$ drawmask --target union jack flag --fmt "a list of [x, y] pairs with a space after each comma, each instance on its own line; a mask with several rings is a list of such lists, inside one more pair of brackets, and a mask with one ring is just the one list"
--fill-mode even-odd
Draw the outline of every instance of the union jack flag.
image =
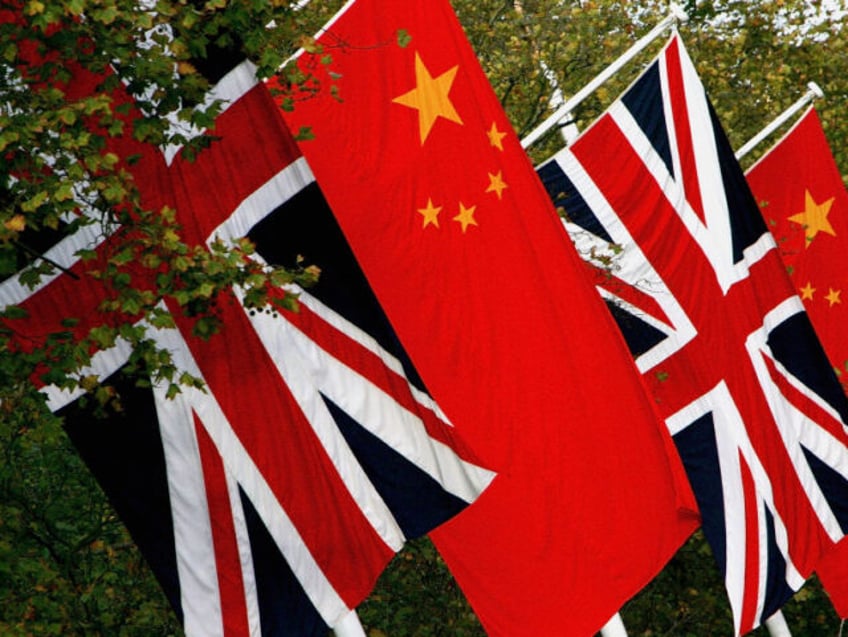
[[848, 448], [844, 427], [848, 420], [848, 404], [780, 261], [777, 250], [685, 49], [676, 34], [657, 58], [628, 90], [573, 144], [538, 169], [555, 204], [564, 208], [568, 232], [597, 275], [597, 286], [615, 316], [683, 460], [701, 512], [704, 531], [722, 573], [733, 612], [736, 634], [746, 633], [774, 613], [804, 583], [824, 547], [843, 536], [848, 524]]
[[[204, 380], [205, 391], [186, 388], [174, 399], [166, 397], [167, 386], [139, 387], [122, 373], [131, 353], [123, 343], [95, 355], [89, 371], [119, 387], [123, 411], [97, 421], [72, 393], [45, 386], [50, 408], [64, 416], [69, 435], [113, 502], [149, 562], [190, 635], [322, 635], [341, 622], [370, 591], [383, 568], [408, 538], [420, 536], [463, 509], [490, 483], [495, 474], [479, 466], [423, 386], [374, 297], [264, 84], [257, 82], [251, 64], [235, 61], [217, 72], [214, 95], [227, 103], [213, 130], [219, 140], [193, 163], [183, 160], [177, 148], [166, 155], [146, 147], [135, 178], [147, 206], [173, 205], [187, 244], [251, 237], [261, 260], [293, 266], [300, 257], [323, 268], [319, 284], [300, 291], [300, 312], [276, 315], [246, 310], [236, 289], [216, 306], [224, 331], [207, 341], [195, 337], [181, 311], [171, 307], [178, 327], [150, 331], [159, 344], [170, 351], [177, 366]], [[32, 291], [13, 277], [0, 284], [0, 305], [20, 304], [31, 313], [23, 331], [37, 339], [67, 316], [83, 317], [81, 328], [96, 320], [101, 289], [85, 275], [78, 249], [105, 251], [112, 239], [88, 226], [50, 247], [44, 255], [79, 278], [58, 272]], [[97, 81], [79, 70], [77, 88]]]

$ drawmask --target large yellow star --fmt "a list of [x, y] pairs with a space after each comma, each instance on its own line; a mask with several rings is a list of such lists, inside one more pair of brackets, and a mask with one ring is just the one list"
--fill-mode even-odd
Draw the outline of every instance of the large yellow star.
[[393, 99], [393, 102], [418, 110], [419, 114], [419, 131], [422, 145], [428, 136], [437, 118], [441, 117], [459, 124], [463, 123], [448, 95], [458, 69], [456, 65], [434, 79], [416, 51], [415, 62], [416, 88], [404, 94]]
[[439, 227], [438, 216], [442, 209], [442, 206], [434, 206], [430, 197], [428, 200], [426, 207], [418, 210], [418, 211], [423, 217], [423, 223], [422, 228], [425, 228], [431, 224], [437, 228]]
[[819, 232], [824, 232], [836, 237], [836, 234], [827, 218], [834, 200], [833, 197], [826, 201], [820, 204], [816, 203], [808, 189], [805, 193], [805, 210], [799, 213], [789, 217], [789, 220], [803, 226], [805, 230], [806, 243], [807, 248]]
[[502, 191], [509, 187], [503, 180], [502, 171], [497, 171], [499, 172], [495, 175], [488, 173], [490, 183], [485, 192], [495, 192], [499, 200], [502, 198]]
[[461, 224], [463, 233], [465, 233], [469, 225], [477, 226], [478, 225], [473, 216], [477, 206], [471, 206], [467, 209], [460, 201], [459, 205], [460, 213], [452, 219]]
[[811, 284], [811, 282], [807, 282], [806, 286], [800, 288], [802, 296], [801, 295], [802, 300], [812, 300], [814, 294], [816, 290]]
[[832, 306], [838, 303], [841, 303], [840, 295], [842, 290], [834, 290], [830, 287], [828, 294], [825, 298], [829, 303], [829, 307], [834, 307]]

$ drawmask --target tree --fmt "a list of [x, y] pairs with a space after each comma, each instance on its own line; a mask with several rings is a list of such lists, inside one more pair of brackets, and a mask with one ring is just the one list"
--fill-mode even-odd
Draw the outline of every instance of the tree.
[[[266, 287], [305, 273], [257, 270], [249, 259], [250, 245], [209, 250], [183, 244], [174, 230], [172, 212], [140, 207], [131, 179], [132, 159], [108, 151], [116, 133], [128, 131], [151, 146], [177, 143], [199, 153], [213, 138], [186, 132], [207, 127], [218, 105], [197, 106], [207, 85], [197, 67], [214, 47], [242, 47], [265, 75], [273, 74], [295, 45], [310, 45], [308, 34], [341, 3], [313, 2], [306, 11], [293, 12], [285, 2], [161, 1], [140, 5], [132, 0], [3, 0], [0, 4], [0, 205], [0, 269], [5, 277], [30, 262], [32, 281], [52, 270], [36, 237], [69, 231], [81, 223], [121, 224], [127, 241], [95, 269], [114, 292], [104, 316], [142, 315], [167, 325], [169, 318], [156, 308], [160, 298], [175, 298], [195, 319], [198, 331], [212, 336], [216, 328], [212, 302], [218, 292], [236, 282], [253, 287], [256, 305], [264, 305]], [[94, 351], [121, 335], [135, 344], [138, 369], [173, 383], [188, 382], [133, 324], [105, 319], [93, 333], [75, 334], [72, 319], [36, 347], [10, 350], [20, 313], [6, 306], [0, 332], [0, 442], [6, 458], [0, 476], [0, 559], [3, 626], [11, 632], [109, 633], [128, 623], [159, 634], [178, 630], [160, 598], [142, 618], [130, 611], [141, 606], [102, 593], [115, 579], [130, 582], [133, 602], [153, 591], [151, 579], [136, 579], [139, 557], [126, 545], [128, 540], [28, 381], [36, 371], [48, 381], [87, 389], [91, 400], [107, 405], [116, 398], [108, 387], [78, 373]], [[679, 28], [735, 148], [740, 146], [803, 92], [808, 81], [818, 81], [828, 97], [817, 106], [840, 167], [848, 171], [848, 124], [839, 116], [848, 90], [848, 57], [840, 23], [827, 5], [807, 0], [716, 0], [708, 2], [686, 2], [691, 21]], [[665, 15], [665, 3], [616, 0], [454, 0], [454, 7], [516, 130], [523, 136], [547, 116], [555, 88], [571, 96]], [[653, 584], [623, 609], [632, 634], [679, 634], [729, 631], [729, 610], [702, 537], [694, 538]], [[425, 540], [399, 556], [362, 612], [369, 627], [398, 635], [409, 622], [424, 622], [426, 597], [417, 590], [431, 582], [429, 615], [438, 617], [446, 605], [455, 609], [450, 630], [422, 628], [417, 634], [480, 634], [480, 628], [460, 598], [444, 599], [452, 581]], [[796, 635], [836, 632], [833, 612], [813, 581], [786, 610]], [[613, 100], [661, 45], [659, 41], [573, 111], [574, 122], [583, 129]], [[102, 91], [71, 101], [60, 89], [67, 78], [67, 59], [95, 73], [116, 69]], [[155, 255], [148, 266], [176, 273], [151, 291], [124, 284], [128, 259], [145, 254]], [[132, 92], [143, 116], [129, 122], [112, 97], [120, 78]], [[541, 161], [562, 142], [552, 133], [530, 151], [534, 161]], [[38, 42], [41, 64], [22, 68], [27, 41]], [[292, 74], [283, 83], [308, 84], [310, 79]], [[211, 263], [219, 275], [207, 276]]]

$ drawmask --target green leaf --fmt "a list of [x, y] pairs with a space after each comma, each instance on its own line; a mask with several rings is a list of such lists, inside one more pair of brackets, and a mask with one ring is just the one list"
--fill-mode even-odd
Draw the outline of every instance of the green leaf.
[[43, 13], [45, 9], [45, 5], [38, 0], [30, 0], [26, 5], [24, 11], [25, 14], [31, 16]]
[[107, 349], [111, 347], [115, 344], [116, 334], [114, 328], [103, 326], [99, 326], [91, 329], [88, 336], [95, 342], [100, 349]]
[[301, 126], [294, 138], [298, 141], [307, 141], [315, 139], [314, 132], [310, 126]]
[[76, 16], [80, 16], [84, 10], [85, 4], [84, 0], [68, 0], [66, 5], [67, 9], [71, 14]]
[[406, 29], [398, 29], [397, 34], [397, 44], [402, 48], [406, 48], [411, 42], [412, 38]]
[[47, 201], [49, 195], [47, 191], [40, 191], [26, 201], [21, 204], [21, 210], [24, 212], [32, 212]]
[[0, 315], [2, 318], [15, 320], [16, 319], [24, 319], [29, 317], [29, 312], [25, 308], [15, 305], [10, 305], [5, 307]]

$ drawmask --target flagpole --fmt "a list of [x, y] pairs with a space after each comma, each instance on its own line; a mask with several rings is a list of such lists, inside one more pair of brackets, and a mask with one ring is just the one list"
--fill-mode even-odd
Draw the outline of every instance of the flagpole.
[[807, 104], [813, 100], [825, 96], [822, 90], [814, 81], [807, 84], [808, 90], [806, 93], [739, 149], [735, 155], [737, 160], [740, 159], [749, 152], [793, 115]]
[[[560, 106], [565, 103], [565, 98], [554, 73], [550, 67], [542, 60], [540, 62], [544, 75], [553, 89], [553, 93], [549, 101], [550, 106], [556, 109]], [[579, 130], [576, 124], [572, 121], [568, 121], [566, 125], [561, 127], [560, 131], [564, 142], [567, 145], [573, 142], [579, 134]], [[572, 115], [570, 111], [564, 114], [564, 120], [572, 120]]]
[[366, 637], [366, 635], [355, 610], [351, 610], [340, 622], [333, 627], [333, 632], [336, 637]]
[[666, 30], [671, 26], [688, 21], [688, 15], [678, 4], [672, 3], [670, 7], [670, 13], [649, 32], [635, 43], [623, 54], [582, 89], [566, 101], [552, 114], [520, 141], [522, 146], [525, 150], [534, 143], [546, 133], [555, 126], [585, 99]]
[[765, 624], [771, 637], [792, 637], [792, 636], [785, 618], [780, 610], [779, 610], [767, 619], [766, 619]]
[[619, 613], [617, 613], [601, 628], [600, 633], [602, 637], [629, 637], [622, 619]]

